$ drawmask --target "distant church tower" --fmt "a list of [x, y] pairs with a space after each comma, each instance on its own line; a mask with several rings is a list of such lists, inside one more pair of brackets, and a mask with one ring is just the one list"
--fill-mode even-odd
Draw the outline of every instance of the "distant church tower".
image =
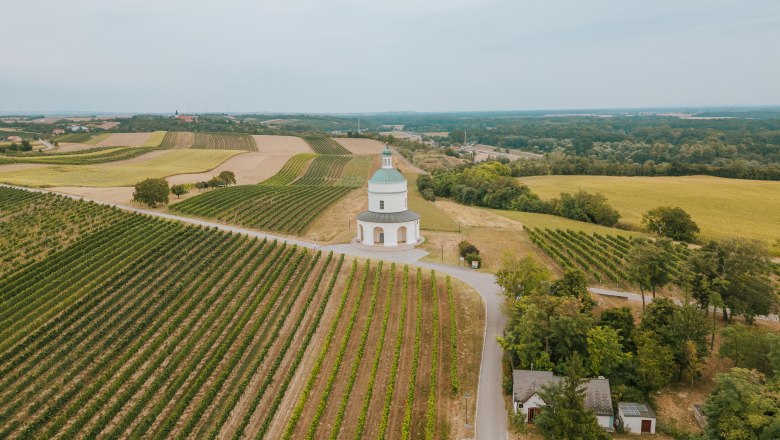
[[386, 145], [381, 154], [382, 166], [371, 178], [368, 183], [368, 210], [361, 213], [357, 218], [357, 233], [356, 242], [364, 245], [382, 247], [412, 247], [421, 242], [420, 229], [420, 217], [417, 213], [408, 210], [408, 195], [407, 182], [401, 173], [394, 169], [392, 159], [392, 152]]

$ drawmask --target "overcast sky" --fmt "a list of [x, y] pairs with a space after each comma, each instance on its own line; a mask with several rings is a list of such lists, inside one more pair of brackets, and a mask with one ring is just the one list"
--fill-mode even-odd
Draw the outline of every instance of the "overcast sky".
[[445, 111], [752, 105], [780, 105], [780, 0], [542, 0], [210, 0], [26, 0], [3, 6], [0, 30], [0, 112], [78, 110], [105, 112], [245, 112], [252, 111], [307, 112]]

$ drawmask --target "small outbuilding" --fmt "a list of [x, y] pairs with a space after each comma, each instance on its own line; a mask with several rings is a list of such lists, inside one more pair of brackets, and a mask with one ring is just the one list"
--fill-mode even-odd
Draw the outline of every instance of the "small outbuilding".
[[656, 416], [653, 410], [647, 404], [632, 402], [618, 402], [618, 415], [623, 424], [624, 428], [629, 432], [633, 434], [655, 434], [656, 424]]
[[21, 142], [22, 140], [23, 139], [19, 136], [13, 135], [12, 136], [8, 136], [6, 139], [6, 141], [15, 142]]

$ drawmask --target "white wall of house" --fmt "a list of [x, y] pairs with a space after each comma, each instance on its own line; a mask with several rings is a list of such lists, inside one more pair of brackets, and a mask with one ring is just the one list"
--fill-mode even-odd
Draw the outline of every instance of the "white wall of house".
[[607, 430], [612, 431], [614, 428], [614, 420], [613, 416], [607, 416], [597, 415], [598, 422], [601, 427]]
[[[515, 402], [515, 411], [522, 411], [525, 416], [525, 422], [528, 423], [528, 408], [540, 408], [545, 406], [545, 402], [537, 395], [539, 394], [534, 394], [524, 402]], [[522, 407], [520, 407], [520, 403], [522, 403]]]
[[641, 428], [643, 420], [651, 420], [651, 426], [650, 433], [655, 435], [656, 423], [656, 419], [654, 418], [632, 417], [628, 417], [620, 414], [621, 419], [623, 420], [623, 424], [626, 430], [633, 434], [641, 434]]

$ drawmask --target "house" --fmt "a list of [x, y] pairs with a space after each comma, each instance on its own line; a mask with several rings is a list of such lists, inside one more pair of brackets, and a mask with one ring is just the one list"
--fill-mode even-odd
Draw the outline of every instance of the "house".
[[19, 136], [13, 135], [12, 136], [8, 136], [6, 139], [6, 141], [13, 142], [21, 142], [22, 140], [23, 139]]
[[653, 410], [645, 404], [633, 402], [618, 402], [618, 415], [623, 424], [624, 428], [631, 433], [636, 434], [655, 434], [656, 422], [656, 416]]
[[[539, 391], [546, 385], [559, 382], [562, 378], [548, 371], [513, 370], [513, 405], [514, 411], [522, 411], [526, 417], [526, 423], [533, 424], [533, 420], [543, 409], [546, 404], [539, 395]], [[588, 381], [584, 386], [585, 396], [585, 406], [593, 410], [596, 414], [600, 426], [608, 431], [613, 431], [614, 417], [610, 388], [608, 379], [600, 377]]]
[[73, 125], [74, 126], [69, 126], [67, 127], [67, 131], [74, 133], [84, 133], [89, 132], [89, 128], [85, 126], [81, 126]]
[[57, 128], [52, 131], [52, 134], [56, 135], [60, 135], [65, 133], [65, 130], [63, 129]]

